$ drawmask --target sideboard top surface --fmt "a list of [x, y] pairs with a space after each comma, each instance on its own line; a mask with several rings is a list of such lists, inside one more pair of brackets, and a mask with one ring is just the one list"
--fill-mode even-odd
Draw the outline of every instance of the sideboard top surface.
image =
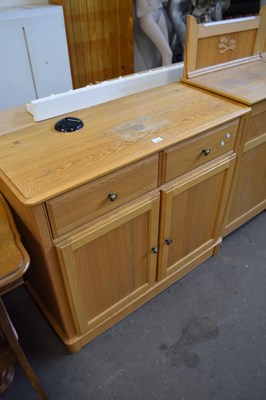
[[259, 60], [252, 61], [248, 61], [245, 63], [233, 66], [229, 66], [222, 69], [218, 69], [212, 72], [208, 72], [185, 80], [186, 82], [235, 100], [250, 106], [266, 99], [266, 53], [264, 53]]
[[249, 112], [250, 108], [230, 100], [224, 99], [216, 95], [178, 83], [173, 83], [164, 86], [146, 91], [73, 113], [71, 115], [82, 119], [85, 127], [73, 133], [62, 133], [55, 130], [53, 124], [64, 116], [37, 123], [28, 121], [26, 110], [24, 119], [21, 109], [17, 109], [18, 119], [15, 111], [0, 115], [0, 120], [4, 122], [4, 128], [0, 132], [0, 178], [10, 189], [23, 204], [34, 205], [39, 203], [106, 174], [147, 156], [158, 152], [165, 148], [194, 136], [199, 133], [241, 116]]

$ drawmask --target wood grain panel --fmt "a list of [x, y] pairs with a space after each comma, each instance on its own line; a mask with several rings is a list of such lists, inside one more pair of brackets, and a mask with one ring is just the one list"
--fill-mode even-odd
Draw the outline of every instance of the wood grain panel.
[[74, 88], [82, 87], [88, 84], [105, 80], [132, 73], [134, 68], [133, 63], [133, 27], [132, 2], [123, 0], [77, 0], [73, 1], [69, 0], [50, 0], [51, 4], [63, 5], [72, 74]]
[[0, 192], [0, 224], [1, 228], [0, 233], [0, 265], [1, 287], [1, 295], [13, 285], [15, 288], [17, 279], [21, 284], [23, 275], [29, 267], [30, 261], [27, 253], [21, 242], [19, 231], [18, 232], [9, 208], [2, 194]]
[[220, 173], [218, 176], [214, 176], [204, 181], [173, 197], [172, 210], [172, 222], [170, 236], [173, 240], [174, 245], [169, 247], [168, 268], [181, 259], [213, 238], [212, 236], [221, 194], [222, 185], [224, 177], [224, 173]]
[[36, 123], [33, 119], [31, 114], [27, 112], [26, 111], [24, 106], [23, 106], [1, 111], [0, 112], [0, 136], [11, 132], [17, 130], [36, 125]]
[[[194, 139], [181, 143], [180, 145], [174, 146], [164, 151], [164, 183], [165, 183], [199, 166], [204, 164], [213, 159], [231, 150], [233, 150], [238, 126], [238, 120], [231, 123], [201, 135]], [[210, 150], [210, 152], [207, 156], [202, 153], [204, 149]]]
[[[71, 343], [76, 334], [74, 331], [73, 319], [70, 313], [69, 304], [58, 263], [56, 252], [51, 239], [50, 230], [47, 221], [44, 204], [33, 207], [25, 207], [19, 202], [5, 185], [0, 181], [0, 187], [1, 191], [12, 207], [12, 213], [21, 236], [22, 241], [30, 256], [31, 265], [26, 275], [26, 284], [37, 301], [40, 307], [64, 342], [71, 346]], [[81, 349], [78, 344], [75, 351]]]
[[197, 86], [235, 100], [248, 105], [252, 105], [266, 99], [266, 64], [265, 60], [259, 59], [255, 60], [251, 59], [250, 61], [241, 65], [231, 67], [209, 72], [202, 75], [196, 76], [186, 81]]
[[[150, 191], [157, 187], [158, 161], [158, 156], [154, 155], [117, 171], [55, 198], [46, 203], [54, 237], [57, 237], [74, 229], [80, 227], [87, 222], [109, 211], [115, 211], [117, 207]], [[110, 192], [117, 194], [117, 199], [113, 202], [107, 197]]]
[[191, 78], [204, 73], [204, 69], [210, 69], [215, 70], [217, 65], [221, 68], [237, 62], [240, 63], [253, 56], [258, 56], [263, 50], [265, 46], [266, 16], [266, 7], [263, 7], [260, 13], [260, 16], [222, 21], [206, 24], [198, 24], [193, 16], [187, 16], [187, 24], [184, 71], [184, 79]]
[[[203, 168], [192, 174], [188, 174], [183, 177], [176, 179], [170, 186], [166, 186], [162, 191], [161, 221], [160, 232], [160, 245], [161, 251], [159, 256], [158, 279], [163, 279], [168, 275], [180, 270], [209, 249], [213, 248], [218, 244], [222, 220], [233, 171], [233, 165], [234, 155], [228, 158], [222, 159], [218, 162]], [[172, 242], [167, 244], [167, 239]]]
[[123, 308], [126, 304], [144, 294], [149, 287], [155, 283], [157, 255], [151, 252], [152, 247], [157, 246], [158, 234], [159, 204], [159, 194], [153, 197], [149, 197], [118, 213], [107, 221], [102, 221], [94, 226], [83, 231], [56, 245], [60, 259], [66, 285], [69, 289], [69, 295], [72, 300], [73, 313], [76, 320], [77, 328], [82, 332], [86, 331]]
[[249, 219], [248, 213], [257, 207], [260, 208], [260, 204], [265, 203], [266, 195], [266, 176], [265, 167], [266, 147], [266, 143], [264, 143], [256, 147], [251, 150], [244, 153], [241, 158], [236, 184], [234, 191], [234, 197], [232, 202], [228, 219], [228, 225], [233, 223], [234, 221], [243, 217], [243, 220], [238, 224], [240, 225]]
[[[196, 65], [196, 69], [199, 69], [217, 64], [220, 64], [228, 62], [253, 55], [253, 49], [254, 43], [256, 36], [256, 30], [251, 30], [247, 32], [237, 32], [223, 36], [218, 35], [206, 38], [200, 39], [199, 38], [197, 50], [198, 53]], [[236, 46], [234, 49], [223, 52], [220, 52], [219, 46], [220, 42], [224, 37], [228, 42], [228, 44], [232, 40], [236, 42]], [[208, 50], [206, 53], [206, 48]]]
[[[0, 175], [8, 184], [12, 183], [12, 189], [23, 203], [32, 204], [46, 200], [93, 180], [155, 153], [177, 143], [193, 137], [202, 132], [232, 120], [249, 112], [249, 108], [221, 98], [217, 96], [177, 83], [173, 83], [130, 96], [73, 113], [73, 115], [83, 120], [85, 126], [81, 130], [68, 134], [55, 131], [54, 124], [58, 119], [51, 119], [0, 137]], [[157, 136], [164, 140], [153, 143]]]
[[[256, 107], [255, 106], [255, 110], [252, 110], [251, 118], [249, 120], [247, 127], [245, 138], [245, 143], [249, 143], [248, 142], [258, 138], [261, 136], [266, 135], [266, 111], [259, 114], [256, 113]], [[266, 100], [264, 103], [259, 103], [261, 107], [263, 105], [264, 108], [266, 110]], [[265, 157], [266, 159], [266, 154]]]

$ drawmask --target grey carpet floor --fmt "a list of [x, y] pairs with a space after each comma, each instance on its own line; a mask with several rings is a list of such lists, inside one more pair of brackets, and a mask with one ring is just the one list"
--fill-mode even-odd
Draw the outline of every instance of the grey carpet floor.
[[[87, 345], [78, 353], [72, 355], [68, 353], [25, 289], [21, 287], [5, 295], [4, 300], [10, 315], [19, 335], [21, 344], [32, 366], [43, 385], [50, 400], [158, 400], [266, 400], [266, 215], [265, 211], [224, 239], [220, 252], [199, 266], [189, 274]], [[2, 400], [32, 400], [38, 398], [19, 365], [15, 363], [16, 369], [16, 377], [12, 387], [2, 395]]]

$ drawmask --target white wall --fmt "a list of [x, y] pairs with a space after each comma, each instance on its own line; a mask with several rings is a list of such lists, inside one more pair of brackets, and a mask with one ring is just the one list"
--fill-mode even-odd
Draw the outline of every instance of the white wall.
[[49, 4], [49, 0], [0, 0], [0, 8], [19, 7], [19, 6], [38, 5]]
[[262, 6], [266, 5], [266, 0], [261, 0], [260, 3], [261, 8]]

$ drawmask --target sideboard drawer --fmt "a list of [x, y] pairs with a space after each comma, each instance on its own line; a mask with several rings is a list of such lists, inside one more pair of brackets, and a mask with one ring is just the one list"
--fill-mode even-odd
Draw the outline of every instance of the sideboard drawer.
[[64, 235], [107, 212], [114, 210], [119, 206], [142, 195], [157, 187], [158, 163], [158, 154], [152, 156], [120, 169], [63, 194], [52, 199], [46, 202], [46, 205], [51, 227], [54, 238]]
[[188, 140], [164, 150], [163, 155], [163, 184], [205, 163], [233, 149], [239, 123], [238, 119], [234, 121], [226, 124], [218, 128], [213, 129], [192, 139]]

